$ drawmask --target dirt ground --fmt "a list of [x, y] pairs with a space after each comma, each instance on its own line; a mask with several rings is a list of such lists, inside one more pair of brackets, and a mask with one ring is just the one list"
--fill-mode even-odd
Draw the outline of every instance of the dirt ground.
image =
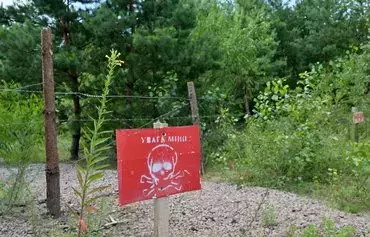
[[[329, 208], [322, 202], [295, 195], [295, 194], [255, 187], [249, 187], [239, 188], [235, 185], [223, 183], [202, 182], [202, 190], [176, 195], [170, 197], [170, 236], [292, 236], [293, 230], [300, 232], [312, 224], [320, 226], [325, 218], [333, 220], [337, 229], [350, 225], [355, 227], [357, 232], [356, 236], [370, 236], [370, 216], [365, 214], [350, 214]], [[26, 206], [15, 207], [11, 214], [0, 216], [0, 236], [60, 236], [62, 233], [68, 235], [76, 225], [76, 219], [71, 215], [68, 206], [77, 206], [77, 200], [71, 188], [77, 185], [75, 167], [70, 164], [61, 164], [62, 216], [58, 219], [53, 219], [46, 214], [44, 165], [32, 165], [27, 171], [27, 179], [30, 183], [30, 191], [28, 195], [32, 196], [34, 201]], [[111, 190], [102, 194], [101, 201], [96, 204], [99, 210], [91, 214], [89, 229], [90, 233], [102, 233], [91, 236], [152, 236], [153, 226], [153, 201], [145, 201], [121, 207], [117, 206], [117, 173], [113, 170], [107, 170], [100, 184], [111, 185]], [[11, 175], [12, 171], [5, 168], [0, 168], [0, 180], [4, 181]]]

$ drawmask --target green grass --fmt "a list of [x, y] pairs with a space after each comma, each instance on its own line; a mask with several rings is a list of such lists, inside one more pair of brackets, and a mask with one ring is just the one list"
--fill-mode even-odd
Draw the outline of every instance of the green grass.
[[286, 183], [283, 185], [278, 187], [274, 186], [264, 185], [254, 182], [250, 182], [248, 174], [241, 172], [238, 170], [232, 170], [228, 168], [221, 168], [217, 166], [208, 168], [206, 173], [202, 178], [203, 181], [216, 182], [227, 182], [239, 185], [255, 186], [278, 189], [284, 191], [295, 193], [299, 195], [324, 201], [328, 206], [351, 213], [366, 213], [370, 212], [370, 193], [364, 189], [358, 189], [355, 180], [349, 178], [332, 183], [304, 182], [298, 182]]

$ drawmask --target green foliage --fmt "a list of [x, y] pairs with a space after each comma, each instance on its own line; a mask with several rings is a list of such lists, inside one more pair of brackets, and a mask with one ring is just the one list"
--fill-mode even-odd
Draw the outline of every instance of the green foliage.
[[334, 221], [330, 219], [325, 218], [322, 222], [321, 226], [318, 227], [314, 225], [308, 225], [299, 236], [294, 233], [293, 232], [290, 236], [311, 237], [322, 237], [320, 236], [327, 237], [349, 237], [354, 236], [356, 232], [356, 228], [353, 226], [345, 226], [341, 228], [337, 228]]
[[277, 216], [276, 209], [271, 205], [266, 205], [268, 206], [264, 207], [262, 214], [262, 226], [265, 228], [273, 227], [273, 226], [277, 225]]
[[354, 176], [358, 181], [357, 183], [358, 185], [357, 189], [366, 189], [366, 184], [370, 177], [370, 144], [366, 143], [352, 143], [345, 152], [345, 159], [349, 162], [349, 166]]
[[[369, 55], [368, 46], [363, 46], [360, 53], [350, 54], [341, 59], [336, 60], [326, 67], [320, 64], [314, 66], [310, 72], [300, 74], [301, 80], [295, 90], [291, 89], [280, 79], [268, 82], [265, 88], [255, 100], [255, 115], [247, 118], [246, 129], [236, 129], [233, 121], [228, 121], [217, 129], [213, 134], [223, 134], [216, 149], [212, 149], [208, 158], [208, 164], [220, 166], [227, 170], [231, 171], [231, 178], [238, 183], [246, 183], [263, 186], [274, 187], [297, 191], [301, 187], [307, 186], [306, 192], [328, 199], [336, 206], [347, 211], [356, 212], [369, 209], [369, 201], [370, 183], [369, 140], [367, 134], [367, 124], [359, 125], [360, 143], [356, 144], [351, 141], [351, 107], [355, 106], [367, 115], [369, 110], [365, 105], [370, 102], [367, 91], [368, 81], [368, 69], [365, 65]], [[333, 190], [329, 194], [325, 189]], [[355, 81], [353, 75], [357, 75]]]
[[26, 168], [28, 167], [27, 163], [23, 164], [20, 164], [15, 171], [10, 169], [9, 170], [10, 175], [6, 179], [4, 182], [0, 180], [0, 216], [5, 215], [9, 213], [17, 207], [26, 206], [31, 200], [29, 185], [25, 178], [26, 172]]
[[[252, 111], [253, 101], [259, 91], [263, 91], [266, 82], [277, 76], [285, 76], [293, 91], [299, 74], [310, 68], [311, 64], [319, 61], [328, 64], [352, 49], [362, 51], [360, 45], [367, 42], [369, 34], [368, 27], [369, 9], [366, 4], [361, 4], [356, 1], [340, 0], [334, 1], [306, 0], [298, 1], [295, 7], [289, 7], [279, 0], [269, 1], [253, 1], [249, 0], [229, 1], [160, 0], [155, 2], [147, 0], [141, 1], [107, 1], [91, 0], [51, 1], [31, 0], [0, 9], [0, 79], [25, 84], [37, 82], [40, 77], [39, 31], [42, 27], [47, 26], [52, 28], [54, 35], [54, 56], [57, 91], [74, 89], [70, 83], [72, 77], [78, 77], [81, 91], [92, 94], [98, 93], [103, 78], [104, 60], [105, 53], [111, 48], [115, 48], [124, 53], [125, 67], [118, 70], [112, 87], [115, 94], [133, 96], [153, 94], [160, 95], [158, 88], [166, 88], [168, 95], [186, 97], [186, 81], [194, 80], [199, 94], [204, 95], [210, 91], [216, 94], [216, 88], [220, 88], [226, 96], [226, 100], [237, 104], [229, 108], [231, 114], [238, 114]], [[155, 117], [162, 114], [166, 107], [176, 106], [182, 101], [176, 101], [174, 105], [164, 99], [147, 103], [134, 99], [128, 99], [123, 107], [119, 100], [111, 103], [112, 116], [130, 120], [139, 114], [143, 117]], [[72, 100], [66, 97], [60, 106], [58, 116], [64, 120], [73, 119]], [[82, 99], [82, 119], [86, 118], [98, 101]], [[203, 109], [202, 113], [212, 112], [219, 113], [220, 109], [210, 105]], [[356, 64], [354, 59], [352, 68], [368, 67], [366, 63]], [[130, 121], [127, 126], [142, 126], [142, 122]], [[113, 130], [117, 127], [112, 123], [105, 125]], [[342, 84], [335, 88], [339, 89], [350, 85]], [[90, 7], [88, 3], [96, 3], [96, 7]], [[338, 99], [343, 98], [342, 94], [338, 92]], [[366, 86], [357, 88], [361, 92]], [[332, 78], [340, 82], [340, 78]], [[206, 123], [214, 123], [210, 119]], [[93, 124], [86, 124], [91, 128]]]
[[268, 78], [276, 45], [273, 32], [271, 28], [271, 23], [263, 6], [258, 4], [254, 4], [248, 1], [239, 1], [234, 4], [230, 3], [218, 4], [215, 0], [210, 3], [205, 3], [201, 6], [210, 10], [204, 11], [200, 10], [198, 14], [197, 25], [191, 35], [192, 41], [198, 52], [195, 55], [195, 60], [204, 67], [205, 72], [202, 76], [206, 82], [207, 89], [211, 85], [216, 85], [221, 87], [226, 93], [230, 100], [238, 100], [241, 104], [244, 102], [250, 102], [254, 94]]
[[319, 236], [318, 231], [316, 227], [317, 226], [311, 225], [307, 225], [309, 226], [305, 228], [301, 236], [304, 237], [317, 237]]
[[255, 100], [255, 110], [256, 116], [265, 119], [263, 120], [273, 119], [281, 115], [283, 116], [287, 114], [291, 113], [294, 108], [295, 104], [291, 101], [289, 94], [289, 85], [283, 85], [284, 81], [280, 79], [278, 80], [274, 80], [270, 82], [267, 82], [264, 91], [259, 94]]
[[3, 80], [0, 90], [0, 165], [11, 166], [8, 170], [9, 174], [5, 181], [0, 183], [0, 215], [8, 213], [15, 207], [27, 204], [30, 200], [28, 184], [25, 178], [27, 168], [30, 163], [42, 160], [43, 144], [42, 109], [43, 108], [42, 101], [38, 96], [34, 95], [27, 97], [21, 96], [19, 92], [13, 90], [19, 88], [20, 84], [7, 83]]
[[15, 165], [24, 163], [25, 162], [40, 161], [44, 158], [41, 154], [43, 151], [43, 122], [42, 114], [43, 104], [40, 96], [32, 95], [29, 97], [22, 96], [19, 92], [14, 91], [15, 88], [19, 88], [20, 84], [7, 83], [3, 81], [0, 90], [0, 157], [3, 158], [6, 163]]
[[87, 226], [85, 215], [88, 208], [96, 201], [98, 197], [96, 194], [110, 187], [111, 186], [96, 186], [97, 181], [104, 177], [103, 169], [107, 168], [110, 165], [102, 163], [108, 159], [104, 154], [104, 153], [111, 148], [106, 143], [110, 137], [106, 135], [108, 131], [102, 131], [102, 127], [105, 121], [105, 116], [111, 112], [107, 110], [107, 97], [109, 93], [109, 88], [114, 77], [115, 69], [123, 63], [123, 61], [119, 60], [120, 53], [112, 49], [111, 54], [108, 58], [107, 73], [102, 94], [102, 98], [100, 100], [100, 105], [97, 109], [97, 118], [93, 120], [93, 129], [87, 128], [83, 130], [83, 138], [84, 138], [82, 146], [84, 151], [85, 168], [79, 164], [76, 165], [77, 176], [79, 187], [73, 189], [80, 202], [80, 209], [74, 214], [78, 216], [79, 223], [78, 232], [78, 236], [88, 231], [86, 226]]
[[[149, 91], [149, 96], [156, 97], [158, 98], [156, 103], [156, 107], [159, 115], [168, 113], [168, 108], [172, 108], [174, 112], [167, 115], [167, 117], [178, 116], [179, 114], [179, 109], [186, 105], [186, 101], [176, 100], [170, 97], [176, 97], [178, 94], [178, 87], [177, 85], [179, 80], [176, 73], [172, 73], [168, 72], [164, 78], [162, 84], [153, 83], [153, 85], [148, 87]], [[175, 109], [178, 108], [178, 110]]]
[[0, 27], [0, 80], [4, 80], [7, 82], [13, 81], [22, 84], [33, 84], [39, 82], [41, 78], [41, 72], [40, 67], [41, 63], [40, 56], [40, 33], [41, 27], [33, 24], [27, 21], [22, 24], [13, 24], [8, 27]]
[[[352, 46], [358, 47], [362, 44], [368, 42], [369, 30], [368, 32], [369, 22], [365, 19], [368, 19], [370, 13], [368, 5], [359, 1], [337, 0], [333, 1], [329, 0], [304, 0], [297, 1], [294, 8], [281, 5], [282, 1], [272, 1], [276, 4], [272, 4], [271, 9], [274, 13], [274, 27], [276, 31], [279, 43], [277, 51], [277, 56], [287, 57], [287, 67], [282, 70], [281, 75], [291, 74], [295, 82], [298, 80], [298, 74], [310, 69], [310, 65], [319, 62], [326, 63], [338, 57], [345, 55], [346, 51]], [[280, 2], [280, 4], [275, 3]]]
[[[351, 187], [339, 190], [333, 197], [340, 207], [349, 205], [352, 193], [356, 198], [354, 210], [363, 204], [369, 188], [369, 136], [367, 124], [358, 125], [361, 144], [351, 144], [351, 108], [355, 107], [369, 117], [370, 86], [369, 6], [358, 1], [338, 0], [301, 0], [293, 7], [289, 7], [280, 0], [262, 1], [243, 0], [233, 1], [158, 0], [154, 1], [104, 1], [94, 0], [48, 1], [35, 0], [0, 9], [0, 79], [8, 82], [2, 88], [16, 88], [36, 83], [40, 80], [39, 31], [44, 26], [52, 27], [53, 37], [56, 86], [57, 91], [79, 91], [89, 94], [99, 94], [106, 81], [104, 56], [111, 47], [122, 53], [126, 63], [110, 76], [112, 94], [119, 95], [109, 103], [93, 98], [80, 96], [82, 112], [74, 114], [72, 96], [57, 96], [58, 120], [67, 121], [59, 128], [65, 142], [67, 132], [79, 130], [79, 122], [69, 123], [74, 119], [89, 120], [96, 107], [106, 106], [97, 121], [84, 123], [84, 158], [95, 164], [107, 154], [104, 146], [108, 140], [99, 131], [113, 130], [122, 124], [114, 121], [124, 118], [126, 127], [143, 127], [146, 122], [139, 118], [152, 118], [165, 115], [169, 118], [185, 116], [177, 125], [189, 124], [187, 105], [186, 81], [195, 81], [202, 121], [204, 148], [207, 165], [220, 167], [230, 172], [237, 171], [236, 182], [285, 188], [308, 184], [335, 187], [343, 181]], [[26, 97], [20, 92], [0, 91], [0, 155], [10, 164], [24, 159], [22, 153], [27, 143], [28, 160], [39, 160], [42, 132], [42, 112], [41, 99], [34, 95]], [[90, 183], [84, 176], [99, 178], [101, 174], [85, 173], [79, 168], [82, 183]], [[98, 7], [89, 8], [86, 3], [96, 2]], [[79, 1], [83, 8], [72, 5]], [[91, 145], [96, 146], [98, 150], [92, 150]]]

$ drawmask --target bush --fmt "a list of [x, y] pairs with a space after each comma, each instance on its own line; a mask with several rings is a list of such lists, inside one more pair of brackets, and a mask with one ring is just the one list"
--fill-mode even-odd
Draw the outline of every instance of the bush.
[[[288, 188], [303, 184], [311, 190], [317, 184], [322, 187], [334, 186], [338, 189], [328, 196], [341, 208], [353, 211], [358, 211], [362, 208], [370, 209], [369, 205], [365, 205], [370, 192], [370, 148], [368, 135], [367, 123], [358, 125], [360, 136], [360, 144], [353, 143], [353, 129], [351, 108], [355, 107], [364, 112], [366, 116], [370, 115], [370, 111], [367, 107], [370, 102], [369, 92], [370, 80], [368, 62], [370, 55], [370, 45], [361, 48], [358, 54], [349, 54], [344, 58], [336, 60], [325, 66], [320, 64], [315, 65], [310, 72], [300, 74], [301, 80], [295, 89], [290, 89], [281, 78], [266, 84], [265, 90], [260, 93], [255, 100], [254, 116], [246, 118], [246, 127], [240, 130], [236, 129], [234, 121], [228, 116], [221, 116], [223, 123], [219, 123], [216, 130], [211, 133], [219, 139], [206, 137], [206, 147], [211, 146], [208, 164], [221, 166], [232, 174], [232, 179], [238, 183], [247, 183], [262, 186]], [[349, 195], [355, 197], [350, 200]], [[348, 185], [337, 185], [343, 183]]]
[[13, 89], [20, 87], [19, 85], [13, 84], [6, 84], [4, 81], [0, 93], [0, 157], [2, 157], [6, 163], [13, 164], [17, 164], [26, 160], [29, 161], [40, 161], [44, 156], [40, 154], [43, 150], [43, 123], [42, 112], [43, 106], [41, 98], [33, 94], [27, 98]]

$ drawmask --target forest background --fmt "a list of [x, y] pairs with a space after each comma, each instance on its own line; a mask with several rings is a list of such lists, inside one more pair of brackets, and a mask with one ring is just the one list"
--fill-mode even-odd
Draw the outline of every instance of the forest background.
[[207, 169], [214, 176], [225, 176], [237, 183], [263, 186], [315, 195], [332, 201], [337, 207], [354, 212], [370, 209], [370, 150], [368, 122], [358, 125], [359, 142], [354, 142], [353, 110], [362, 111], [366, 118], [370, 116], [369, 98], [370, 80], [370, 0], [298, 0], [294, 5], [278, 0], [237, 0], [233, 1], [201, 0], [80, 0], [18, 1], [14, 5], [0, 6], [0, 156], [9, 164], [24, 162], [24, 150], [27, 150], [27, 162], [44, 162], [43, 133], [43, 107], [40, 50], [40, 32], [43, 27], [50, 27], [54, 34], [54, 67], [55, 71], [59, 153], [63, 161], [81, 159], [80, 145], [81, 129], [94, 126], [92, 119], [104, 82], [105, 57], [112, 48], [121, 52], [124, 63], [115, 76], [107, 105], [110, 112], [103, 129], [111, 132], [109, 157], [115, 163], [114, 130], [118, 128], [133, 128], [150, 127], [153, 121], [159, 118], [171, 126], [192, 124], [186, 85], [187, 81], [194, 81], [198, 98], [203, 136], [203, 148]]

